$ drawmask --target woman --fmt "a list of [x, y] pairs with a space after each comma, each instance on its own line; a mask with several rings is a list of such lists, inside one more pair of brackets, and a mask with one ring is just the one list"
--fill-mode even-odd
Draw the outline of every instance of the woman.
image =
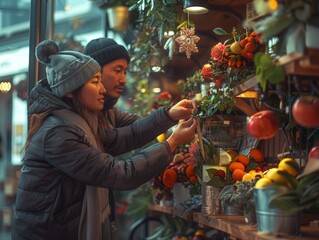
[[[194, 137], [197, 122], [190, 118], [176, 127], [173, 133], [165, 142], [154, 144], [140, 153], [141, 157], [133, 157], [125, 161], [115, 161], [111, 155], [105, 153], [105, 149], [112, 149], [115, 153], [123, 151], [128, 141], [135, 139], [126, 128], [107, 131], [101, 127], [103, 118], [99, 117], [100, 111], [103, 107], [105, 90], [102, 84], [99, 64], [91, 58], [83, 54], [71, 51], [60, 52], [56, 44], [51, 41], [44, 41], [37, 46], [36, 55], [39, 61], [46, 64], [47, 80], [39, 82], [33, 91], [37, 91], [37, 98], [29, 105], [30, 125], [19, 182], [12, 233], [12, 239], [43, 239], [47, 240], [54, 239], [111, 239], [111, 233], [108, 219], [109, 209], [107, 189], [130, 189], [148, 181], [163, 171], [172, 159], [172, 154], [178, 145], [190, 142]], [[179, 107], [172, 107], [175, 116], [186, 116], [189, 110]]]

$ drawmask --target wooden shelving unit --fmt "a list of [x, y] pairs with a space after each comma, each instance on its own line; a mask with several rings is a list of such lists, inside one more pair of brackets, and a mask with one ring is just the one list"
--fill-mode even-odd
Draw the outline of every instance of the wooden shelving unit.
[[301, 236], [288, 237], [280, 236], [270, 233], [266, 233], [258, 232], [256, 226], [252, 226], [249, 224], [245, 223], [243, 216], [225, 215], [207, 215], [200, 212], [194, 212], [181, 215], [180, 211], [174, 207], [170, 207], [157, 205], [150, 205], [149, 208], [150, 211], [163, 213], [172, 215], [177, 217], [181, 217], [187, 220], [196, 222], [200, 225], [213, 228], [224, 232], [228, 234], [236, 239], [247, 240], [271, 240], [275, 239], [288, 240], [294, 239], [299, 240], [312, 240], [319, 239], [319, 227], [312, 227], [309, 225], [301, 227]]
[[289, 75], [298, 75], [309, 76], [318, 77], [319, 75], [319, 49], [311, 49], [307, 48], [303, 53], [296, 52], [283, 56], [278, 59], [276, 63], [281, 66], [284, 66], [286, 74]]
[[[296, 52], [283, 56], [276, 60], [276, 64], [284, 67], [287, 76], [292, 75], [319, 78], [319, 49], [312, 49], [306, 48], [304, 53]], [[248, 116], [250, 116], [257, 112], [257, 109], [252, 106], [252, 105], [247, 103], [244, 99], [237, 97], [241, 94], [247, 91], [254, 91], [254, 87], [260, 82], [255, 76], [233, 88], [234, 95], [236, 100], [236, 107], [238, 108]], [[316, 84], [319, 86], [319, 83]]]

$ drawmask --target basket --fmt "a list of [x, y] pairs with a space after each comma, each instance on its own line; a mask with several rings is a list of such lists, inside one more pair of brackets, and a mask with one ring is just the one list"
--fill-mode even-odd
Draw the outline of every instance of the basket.
[[239, 150], [241, 146], [241, 142], [246, 134], [246, 118], [239, 116], [215, 116], [211, 118], [204, 119], [202, 132], [204, 137], [208, 140], [213, 143], [215, 147], [225, 149]]

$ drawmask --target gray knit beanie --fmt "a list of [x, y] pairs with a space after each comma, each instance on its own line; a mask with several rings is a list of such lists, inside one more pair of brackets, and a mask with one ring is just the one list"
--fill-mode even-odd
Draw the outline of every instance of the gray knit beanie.
[[45, 40], [38, 44], [35, 51], [35, 55], [39, 62], [46, 64], [46, 73], [48, 82], [53, 93], [58, 97], [62, 97], [66, 94], [75, 90], [83, 85], [91, 79], [96, 73], [101, 71], [99, 64], [92, 58], [79, 52], [73, 51], [59, 51], [59, 48], [56, 43], [50, 40]]
[[99, 38], [97, 39], [91, 40], [86, 46], [84, 50], [84, 53], [90, 56], [96, 60], [100, 65], [103, 68], [104, 65], [115, 60], [122, 59], [126, 59], [129, 64], [130, 60], [130, 57], [128, 52], [125, 47], [119, 44], [112, 39], [108, 38]]

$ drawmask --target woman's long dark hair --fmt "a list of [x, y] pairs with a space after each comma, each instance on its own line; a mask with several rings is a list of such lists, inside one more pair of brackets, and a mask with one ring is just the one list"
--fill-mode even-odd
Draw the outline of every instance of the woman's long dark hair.
[[[72, 92], [73, 98], [67, 97], [65, 96], [61, 99], [66, 103], [81, 116], [85, 119], [91, 129], [92, 132], [96, 138], [97, 143], [102, 151], [103, 147], [101, 142], [101, 138], [100, 134], [104, 128], [105, 129], [107, 125], [106, 120], [105, 120], [101, 111], [93, 112], [88, 111], [86, 108], [83, 108], [83, 104], [84, 100], [81, 93], [84, 85]], [[31, 137], [34, 135], [41, 126], [44, 120], [54, 109], [50, 109], [38, 114], [31, 114], [29, 121], [29, 128], [27, 137], [26, 142], [22, 150], [25, 150], [29, 146]]]

